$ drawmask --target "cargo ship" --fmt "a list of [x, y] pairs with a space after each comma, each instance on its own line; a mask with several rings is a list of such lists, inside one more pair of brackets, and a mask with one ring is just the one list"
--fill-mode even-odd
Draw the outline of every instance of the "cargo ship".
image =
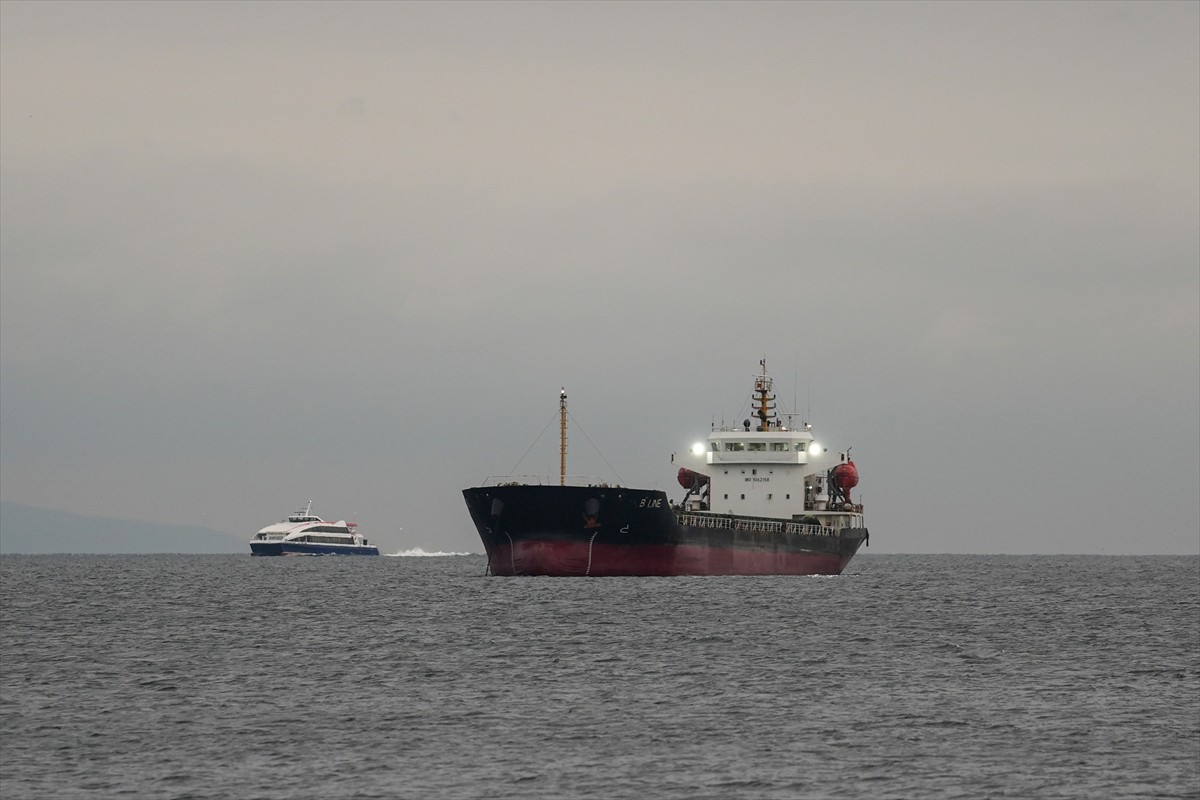
[[462, 492], [488, 557], [488, 573], [497, 576], [839, 575], [869, 537], [862, 505], [850, 497], [860, 478], [848, 448], [836, 459], [816, 442], [810, 423], [791, 424], [796, 415], [777, 415], [773, 383], [763, 359], [751, 396], [752, 415], [739, 426], [712, 425], [706, 441], [672, 457], [683, 498], [673, 503], [663, 490], [630, 488], [598, 481], [569, 481], [566, 474], [567, 432], [567, 392], [560, 391], [560, 471], [557, 483], [549, 478], [519, 481], [494, 477]]

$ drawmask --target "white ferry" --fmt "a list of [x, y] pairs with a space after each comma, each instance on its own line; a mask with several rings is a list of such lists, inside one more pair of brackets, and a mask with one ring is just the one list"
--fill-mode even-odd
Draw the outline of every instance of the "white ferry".
[[282, 521], [268, 526], [258, 531], [250, 541], [251, 554], [265, 556], [294, 555], [379, 555], [378, 547], [370, 544], [357, 529], [356, 523], [350, 523], [345, 521], [329, 522], [311, 513], [311, 499], [305, 508], [290, 515]]

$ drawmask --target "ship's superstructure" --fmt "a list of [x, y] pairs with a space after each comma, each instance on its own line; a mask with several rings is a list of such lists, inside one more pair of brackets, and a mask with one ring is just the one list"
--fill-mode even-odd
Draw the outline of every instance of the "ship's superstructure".
[[762, 360], [760, 374], [756, 376], [752, 398], [754, 420], [747, 418], [740, 427], [715, 426], [705, 442], [677, 458], [679, 484], [688, 490], [681, 505], [685, 512], [709, 512], [729, 515], [814, 521], [832, 527], [862, 527], [862, 506], [851, 503], [850, 490], [858, 483], [857, 468], [849, 458], [849, 447], [832, 470], [826, 466], [830, 455], [815, 441], [810, 423], [794, 426], [777, 414], [773, 383]]

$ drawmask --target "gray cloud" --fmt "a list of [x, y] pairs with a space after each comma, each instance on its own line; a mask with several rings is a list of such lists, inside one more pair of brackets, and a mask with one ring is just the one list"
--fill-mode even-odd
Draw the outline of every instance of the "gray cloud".
[[[580, 433], [572, 438], [572, 470], [672, 490], [669, 455], [742, 409], [754, 367], [765, 354], [782, 388], [835, 447], [854, 446], [879, 550], [959, 552], [1197, 552], [1200, 515], [1200, 238], [1197, 7], [1183, 4], [904, 5], [894, 4], [235, 5], [9, 4], [0, 5], [0, 260], [0, 437], [5, 501], [249, 532], [313, 495], [322, 514], [353, 515], [387, 548], [478, 549], [457, 490], [514, 466], [556, 408], [558, 386], [567, 385]], [[539, 441], [521, 471], [556, 471], [557, 444]]]

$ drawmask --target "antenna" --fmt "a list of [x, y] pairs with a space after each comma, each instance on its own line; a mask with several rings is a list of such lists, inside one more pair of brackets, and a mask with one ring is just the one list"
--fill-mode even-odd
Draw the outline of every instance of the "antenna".
[[797, 398], [798, 394], [798, 361], [794, 363], [793, 384], [793, 414], [797, 413], [798, 409], [798, 402]]

